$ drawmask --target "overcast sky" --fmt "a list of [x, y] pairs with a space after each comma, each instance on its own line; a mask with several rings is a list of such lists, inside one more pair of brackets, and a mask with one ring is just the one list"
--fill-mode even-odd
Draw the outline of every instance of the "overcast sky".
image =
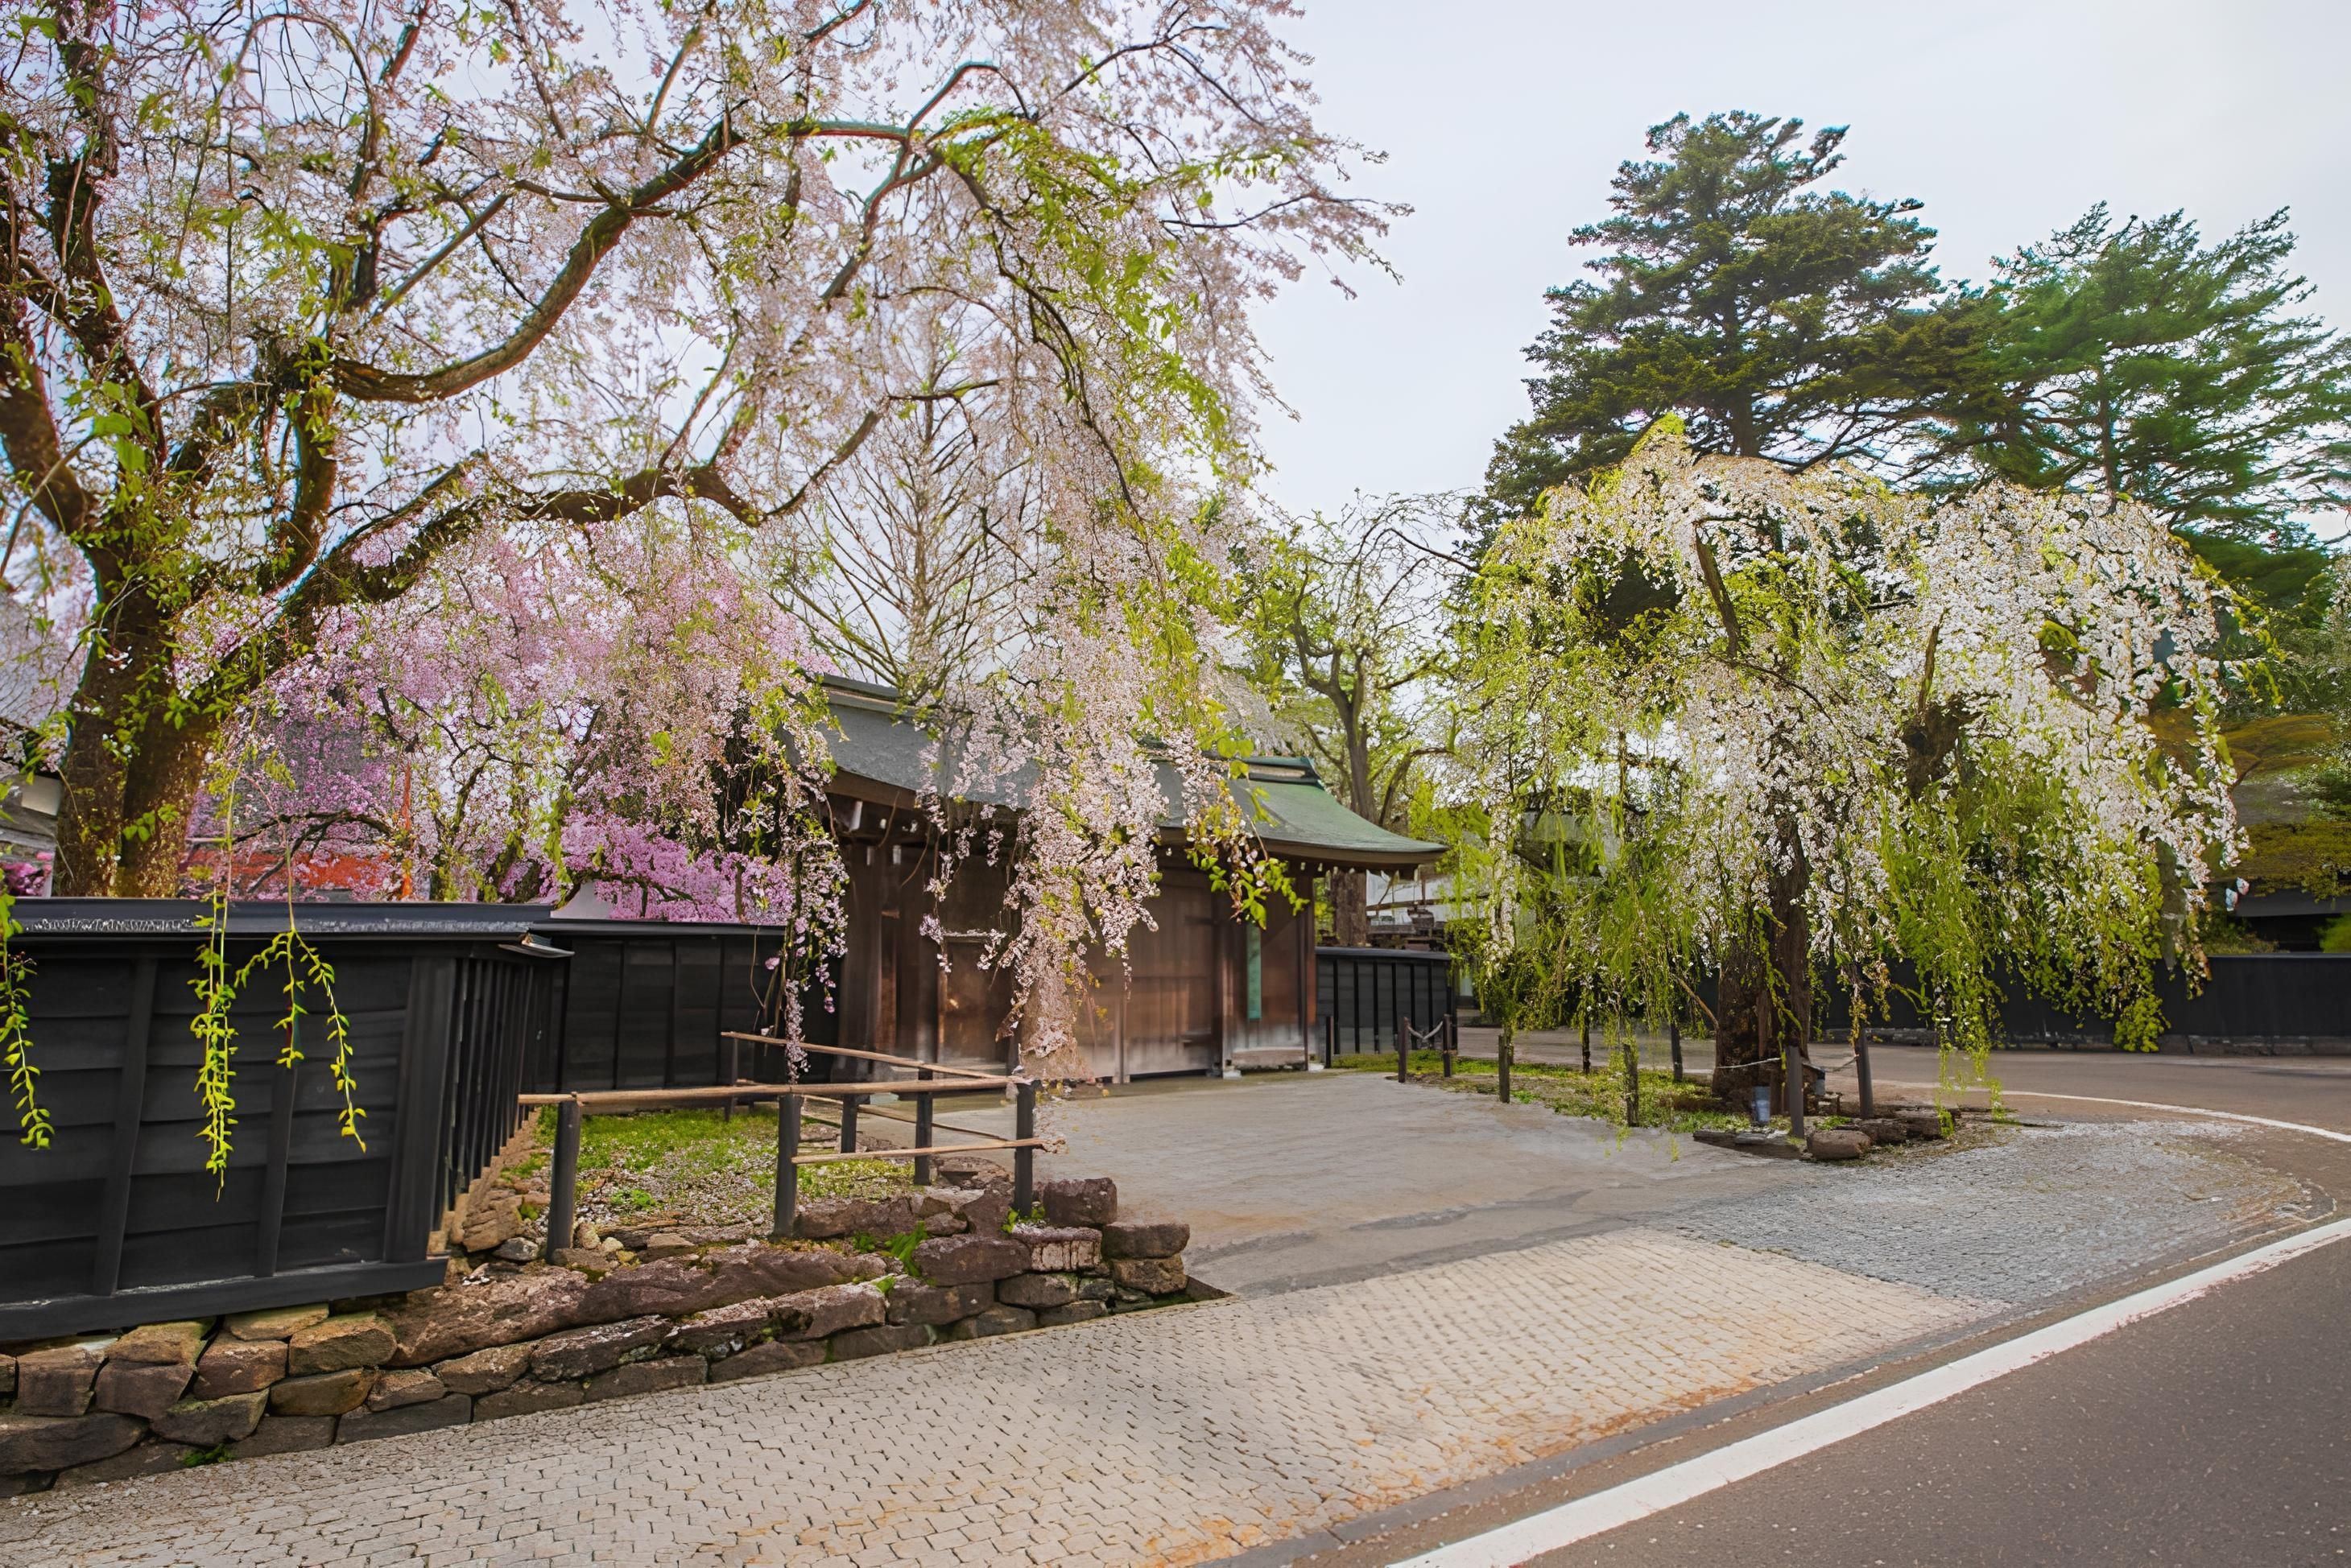
[[1268, 418], [1272, 496], [1291, 509], [1336, 508], [1353, 492], [1434, 491], [1478, 484], [1495, 437], [1526, 411], [1523, 350], [1547, 318], [1541, 291], [1574, 275], [1569, 230], [1604, 214], [1608, 179], [1656, 121], [1736, 108], [1851, 127], [1838, 188], [1924, 200], [1944, 276], [1983, 279], [1990, 257], [2062, 227], [2101, 199], [2124, 214], [2185, 208], [2210, 238], [2286, 205], [2321, 314], [2351, 325], [2351, 0], [1988, 0], [1955, 6], [1896, 0], [1831, 5], [1687, 0], [1676, 6], [1532, 0], [1444, 6], [1392, 0], [1308, 0], [1291, 36], [1311, 56], [1323, 127], [1389, 154], [1357, 182], [1362, 192], [1413, 205], [1384, 247], [1404, 281], [1355, 275], [1353, 301], [1322, 277], [1303, 279], [1262, 317], [1276, 386], [1299, 419]]

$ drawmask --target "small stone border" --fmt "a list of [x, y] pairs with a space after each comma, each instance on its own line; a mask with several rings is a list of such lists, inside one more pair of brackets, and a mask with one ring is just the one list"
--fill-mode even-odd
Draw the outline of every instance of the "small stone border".
[[1185, 1222], [1120, 1217], [1115, 1185], [1105, 1178], [1045, 1181], [1038, 1222], [1019, 1222], [1000, 1172], [977, 1163], [941, 1173], [968, 1182], [880, 1198], [810, 1199], [800, 1209], [797, 1241], [743, 1241], [728, 1231], [578, 1236], [555, 1264], [493, 1257], [472, 1268], [453, 1258], [450, 1283], [390, 1299], [308, 1305], [140, 1326], [124, 1333], [0, 1347], [0, 1498], [391, 1436], [1089, 1320], [1203, 1298], [1184, 1268]]

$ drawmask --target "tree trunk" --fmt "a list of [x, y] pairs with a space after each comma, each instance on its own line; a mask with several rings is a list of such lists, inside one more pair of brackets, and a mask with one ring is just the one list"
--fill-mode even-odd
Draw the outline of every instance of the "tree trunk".
[[177, 893], [208, 747], [220, 723], [214, 714], [175, 714], [170, 631], [158, 607], [134, 588], [119, 597], [103, 618], [104, 637], [93, 639], [70, 710], [70, 731], [61, 767], [62, 793], [54, 889], [60, 896], [172, 897]]
[[1779, 1085], [1783, 1057], [1800, 1082], [1813, 1011], [1809, 959], [1809, 925], [1803, 899], [1809, 882], [1809, 868], [1792, 848], [1786, 867], [1774, 872], [1769, 885], [1770, 909], [1761, 947], [1735, 949], [1726, 955], [1719, 980], [1713, 1093], [1725, 1108], [1746, 1109], [1756, 1084]]
[[1332, 912], [1334, 946], [1346, 947], [1364, 947], [1370, 944], [1370, 931], [1364, 873], [1360, 870], [1333, 869], [1326, 873], [1326, 885]]

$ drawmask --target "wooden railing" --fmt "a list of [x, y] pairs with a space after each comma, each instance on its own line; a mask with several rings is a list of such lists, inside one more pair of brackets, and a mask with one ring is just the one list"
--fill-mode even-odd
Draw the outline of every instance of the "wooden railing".
[[[913, 1070], [912, 1079], [831, 1084], [730, 1084], [709, 1087], [598, 1091], [518, 1096], [521, 1107], [556, 1106], [559, 1112], [544, 1256], [569, 1244], [575, 1219], [581, 1121], [589, 1114], [716, 1105], [727, 1107], [771, 1100], [778, 1105], [776, 1184], [771, 1240], [787, 1240], [794, 1233], [800, 1168], [859, 1158], [911, 1158], [914, 1181], [927, 1184], [935, 1157], [1008, 1150], [1013, 1154], [1013, 1209], [1025, 1214], [1035, 1204], [1034, 1154], [1043, 1142], [1035, 1131], [1035, 1080], [852, 1048], [804, 1044], [800, 1049]], [[938, 1095], [1010, 1089], [1015, 1096], [1015, 1135], [1009, 1138], [936, 1122], [935, 1102]], [[860, 1114], [913, 1124], [914, 1142], [909, 1147], [859, 1144]], [[839, 1128], [837, 1151], [802, 1152], [805, 1123]], [[869, 1105], [870, 1098], [886, 1094], [914, 1101], [912, 1116]], [[833, 1101], [838, 1118], [831, 1122], [804, 1115], [809, 1100]], [[727, 1040], [784, 1046], [776, 1037], [728, 1032]], [[934, 1141], [941, 1130], [971, 1141], [941, 1144]]]

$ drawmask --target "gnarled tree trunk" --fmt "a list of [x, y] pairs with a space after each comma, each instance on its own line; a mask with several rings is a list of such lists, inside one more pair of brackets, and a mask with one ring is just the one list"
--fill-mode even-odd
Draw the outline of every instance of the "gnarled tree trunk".
[[1802, 1066], [1813, 1012], [1809, 960], [1809, 922], [1804, 902], [1810, 873], [1801, 853], [1783, 838], [1787, 850], [1769, 883], [1769, 910], [1761, 945], [1735, 949], [1726, 955], [1719, 977], [1712, 1089], [1719, 1103], [1729, 1108], [1746, 1110], [1756, 1084], [1780, 1085], [1783, 1062]]

